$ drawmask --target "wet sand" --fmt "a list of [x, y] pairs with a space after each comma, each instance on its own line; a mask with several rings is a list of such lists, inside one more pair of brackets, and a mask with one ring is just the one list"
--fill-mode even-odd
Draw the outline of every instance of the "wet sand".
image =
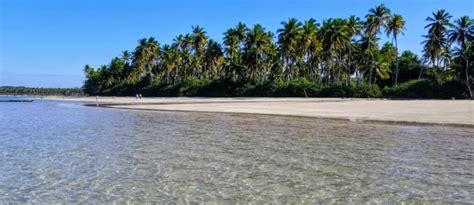
[[86, 98], [65, 98], [64, 100], [80, 101], [92, 104], [98, 103], [102, 106], [112, 108], [144, 110], [165, 111], [221, 112], [232, 113], [262, 114], [340, 119], [355, 121], [374, 121], [408, 123], [453, 125], [474, 127], [474, 101], [468, 100], [401, 100], [330, 98], [190, 98], [186, 97], [174, 98], [144, 98], [139, 100], [129, 97], [105, 97], [101, 98], [97, 101], [95, 97], [88, 97]]

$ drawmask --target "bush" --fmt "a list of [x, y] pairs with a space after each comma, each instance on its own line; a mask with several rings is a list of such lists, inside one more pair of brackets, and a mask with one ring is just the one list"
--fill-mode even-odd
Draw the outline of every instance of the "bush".
[[179, 84], [179, 96], [199, 96], [203, 94], [201, 93], [205, 93], [206, 88], [211, 84], [211, 81], [209, 80], [202, 80], [194, 78], [186, 78], [186, 80]]
[[207, 79], [199, 79], [190, 77], [181, 82], [172, 85], [158, 84], [147, 87], [143, 89], [143, 93], [147, 96], [166, 96], [170, 97], [187, 96], [198, 96], [219, 97], [223, 97], [230, 96], [231, 91], [234, 85], [223, 80], [218, 80], [214, 81]]
[[302, 97], [306, 96], [317, 95], [318, 92], [319, 94], [319, 84], [308, 81], [307, 79], [302, 78], [300, 79], [296, 79], [289, 82], [285, 82], [281, 80], [275, 82], [268, 88], [270, 92], [269, 94], [272, 96], [283, 97]]
[[382, 92], [378, 85], [372, 84], [361, 84], [360, 83], [359, 88], [355, 88], [353, 95], [353, 97], [359, 97], [366, 98], [364, 97], [375, 98], [380, 97], [382, 96]]
[[234, 91], [233, 92], [231, 91], [232, 94], [236, 96], [242, 97], [247, 96], [255, 97], [260, 96], [268, 96], [269, 94], [269, 89], [268, 91], [269, 85], [268, 83], [262, 84], [257, 84], [257, 85], [249, 83], [245, 83], [238, 86], [236, 86]]
[[459, 82], [455, 81], [441, 81], [433, 79], [423, 79], [419, 80], [413, 80], [391, 87], [385, 87], [383, 90], [383, 95], [387, 97], [396, 98], [416, 98], [439, 99], [460, 98], [464, 98], [466, 97], [463, 84]]
[[364, 84], [360, 84], [359, 87], [358, 87], [352, 83], [348, 85], [330, 85], [324, 88], [321, 92], [320, 98], [321, 97], [364, 97], [362, 98], [370, 97], [374, 98], [383, 96], [382, 95], [382, 93], [380, 89], [377, 85]]
[[237, 82], [227, 79], [212, 80], [206, 79], [187, 78], [181, 82], [172, 85], [168, 85], [155, 81], [149, 86], [139, 89], [139, 85], [132, 86], [125, 84], [104, 91], [104, 95], [135, 95], [136, 92], [141, 93], [145, 96], [196, 96], [219, 97], [230, 97], [234, 96], [245, 97], [249, 96], [256, 97], [350, 97], [373, 98], [381, 97], [400, 98], [425, 98], [448, 99], [452, 97], [459, 98], [466, 98], [466, 93], [464, 83], [452, 80], [448, 81], [438, 78], [433, 78], [418, 80], [413, 80], [391, 87], [385, 87], [382, 91], [376, 84], [367, 84], [363, 83], [358, 86], [353, 82], [339, 85], [333, 84], [328, 85], [317, 82], [312, 82], [304, 78], [294, 80], [287, 82], [282, 80], [268, 81], [259, 84], [253, 83]]
[[368, 85], [362, 84], [357, 88], [355, 84], [345, 85], [327, 85], [317, 82], [312, 82], [303, 78], [301, 79], [297, 79], [287, 82], [280, 80], [257, 85], [247, 84], [237, 88], [236, 93], [237, 96], [257, 96], [280, 97], [350, 97], [381, 97], [381, 91], [377, 85]]

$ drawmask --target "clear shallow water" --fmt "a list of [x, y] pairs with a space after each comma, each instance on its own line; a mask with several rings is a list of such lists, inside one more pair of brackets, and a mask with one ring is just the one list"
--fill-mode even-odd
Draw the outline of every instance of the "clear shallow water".
[[145, 112], [85, 107], [78, 103], [55, 101], [36, 101], [32, 103], [0, 103], [0, 202], [50, 203], [55, 202], [75, 203], [108, 202], [163, 202], [167, 203], [202, 202], [279, 202], [283, 203], [340, 202], [384, 202], [395, 201], [418, 202], [451, 202], [474, 203], [474, 129], [437, 126], [418, 126], [371, 124], [303, 118], [249, 115], [170, 112]]

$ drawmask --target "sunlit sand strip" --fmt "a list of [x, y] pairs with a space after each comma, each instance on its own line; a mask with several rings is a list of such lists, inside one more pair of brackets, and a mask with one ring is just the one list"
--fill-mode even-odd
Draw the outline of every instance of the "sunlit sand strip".
[[283, 98], [271, 97], [237, 97], [233, 98], [229, 97], [145, 97], [141, 99], [137, 99], [134, 97], [74, 97], [49, 96], [43, 98], [46, 100], [57, 100], [74, 101], [90, 103], [111, 104], [172, 104], [199, 103], [209, 103], [244, 102], [306, 102], [337, 101], [352, 100], [349, 98], [301, 98], [297, 97], [293, 98], [289, 98], [281, 97]]
[[302, 98], [232, 98], [183, 98], [179, 99], [173, 98], [163, 98], [159, 100], [144, 100], [140, 102], [132, 101], [129, 105], [125, 100], [112, 101], [102, 104], [102, 106], [113, 108], [145, 110], [211, 112], [238, 113], [295, 116], [325, 118], [342, 119], [354, 121], [373, 121], [430, 124], [454, 125], [461, 126], [474, 127], [474, 101], [466, 100], [374, 100], [360, 99]]

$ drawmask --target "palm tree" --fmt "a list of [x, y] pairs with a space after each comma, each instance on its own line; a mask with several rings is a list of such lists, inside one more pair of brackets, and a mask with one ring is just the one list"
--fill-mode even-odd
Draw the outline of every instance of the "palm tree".
[[185, 78], [191, 75], [192, 75], [192, 71], [191, 66], [192, 66], [191, 61], [192, 55], [191, 51], [192, 47], [192, 38], [191, 34], [185, 34], [182, 41], [181, 53], [183, 60], [184, 63], [183, 68], [183, 74], [182, 78]]
[[360, 35], [363, 28], [363, 23], [360, 19], [360, 18], [353, 15], [352, 15], [345, 21], [347, 21], [347, 25], [351, 36], [353, 37], [354, 36]]
[[280, 50], [285, 66], [285, 77], [286, 81], [290, 81], [293, 70], [293, 67], [296, 62], [296, 51], [297, 43], [301, 35], [301, 29], [302, 23], [298, 21], [298, 20], [294, 18], [290, 18], [287, 22], [281, 22], [283, 28], [277, 30], [278, 36], [278, 42], [280, 46]]
[[352, 57], [353, 53], [352, 55], [354, 49], [357, 49], [357, 45], [353, 42], [354, 38], [355, 37], [360, 35], [362, 31], [363, 27], [363, 23], [360, 19], [360, 18], [353, 15], [352, 15], [345, 21], [347, 21], [347, 25], [349, 34], [351, 39], [350, 44], [348, 47], [348, 59], [347, 66], [348, 76], [350, 76], [351, 72], [356, 72], [356, 77], [358, 77], [359, 73], [358, 71], [354, 69], [353, 71], [352, 66], [353, 66]]
[[136, 82], [140, 80], [152, 71], [156, 64], [156, 59], [159, 54], [159, 45], [157, 41], [152, 37], [148, 38], [148, 39], [144, 38], [139, 40], [139, 45], [135, 49], [133, 53], [132, 62], [134, 69], [131, 77], [133, 82]]
[[350, 31], [348, 26], [346, 20], [339, 18], [335, 19], [329, 19], [324, 21], [320, 31], [321, 35], [322, 44], [323, 52], [323, 57], [326, 61], [327, 67], [330, 70], [327, 70], [328, 74], [338, 83], [341, 72], [342, 67], [341, 65], [344, 52], [350, 46], [351, 38]]
[[433, 17], [428, 17], [427, 16], [426, 21], [430, 22], [424, 29], [429, 28], [429, 33], [438, 35], [447, 33], [447, 27], [451, 25], [449, 21], [452, 16], [447, 12], [443, 9], [440, 9], [442, 10], [438, 10], [435, 14], [434, 12], [432, 13]]
[[[374, 64], [375, 54], [378, 49], [377, 45], [377, 41], [379, 40], [375, 34], [369, 35], [365, 32], [364, 34], [359, 41], [361, 50], [361, 59], [364, 59], [363, 62], [365, 68], [369, 68], [368, 82], [371, 83], [373, 69], [375, 65]], [[368, 70], [364, 70], [363, 73], [364, 73]]]
[[195, 57], [195, 59], [191, 62], [195, 62], [193, 64], [193, 73], [199, 77], [203, 77], [200, 75], [203, 73], [203, 69], [207, 68], [203, 68], [203, 64], [202, 63], [204, 59], [205, 46], [208, 42], [208, 38], [204, 29], [198, 26], [192, 27], [192, 32], [191, 36], [192, 40], [192, 46], [194, 51]]
[[303, 60], [307, 62], [302, 65], [300, 65], [301, 69], [301, 75], [307, 75], [310, 79], [314, 79], [314, 77], [317, 72], [315, 71], [316, 63], [316, 58], [317, 54], [320, 50], [320, 42], [317, 35], [318, 29], [319, 24], [315, 20], [311, 18], [311, 19], [305, 21], [302, 27], [302, 35], [298, 44], [298, 49], [300, 57], [299, 62], [301, 64], [303, 64]]
[[207, 45], [206, 47], [205, 60], [206, 66], [208, 70], [206, 71], [210, 78], [216, 78], [220, 77], [220, 73], [223, 62], [224, 56], [223, 58], [223, 53], [221, 47], [221, 45], [215, 41], [211, 39], [212, 40], [209, 40]]
[[236, 31], [232, 28], [229, 28], [224, 34], [224, 36], [223, 40], [225, 47], [225, 53], [233, 59], [234, 57], [238, 56], [240, 47], [240, 43], [236, 35]]
[[387, 36], [388, 36], [392, 35], [395, 43], [396, 56], [395, 65], [396, 69], [395, 74], [395, 85], [399, 84], [398, 83], [399, 68], [398, 65], [398, 45], [397, 38], [399, 34], [404, 34], [403, 31], [405, 28], [405, 21], [404, 21], [402, 16], [398, 14], [394, 14], [389, 21], [387, 25], [386, 30]]
[[268, 62], [271, 58], [271, 54], [272, 34], [268, 32], [266, 32], [264, 27], [257, 23], [252, 29], [248, 31], [247, 38], [245, 45], [245, 54], [246, 64], [248, 79], [255, 81], [262, 82], [265, 78], [270, 69]]
[[192, 36], [192, 42], [193, 48], [197, 56], [201, 56], [202, 55], [204, 51], [204, 47], [207, 43], [208, 39], [204, 30], [204, 29], [198, 26], [193, 26], [192, 29], [192, 33], [191, 38]]
[[151, 72], [151, 71], [157, 63], [158, 57], [159, 56], [160, 48], [159, 44], [153, 37], [149, 37], [147, 41], [148, 62], [149, 71], [147, 72]]
[[132, 56], [130, 52], [126, 50], [124, 51], [122, 51], [120, 58], [121, 60], [124, 64], [124, 69], [122, 74], [122, 78], [126, 79], [126, 78], [130, 77], [130, 73], [131, 69], [130, 62], [132, 58]]
[[135, 69], [135, 75], [138, 75], [143, 72], [144, 68], [144, 66], [146, 63], [146, 57], [147, 49], [146, 51], [147, 44], [147, 40], [148, 39], [144, 38], [137, 41], [139, 42], [133, 53], [133, 58], [132, 60], [133, 66]]
[[367, 20], [368, 18], [368, 23], [366, 28], [366, 32], [372, 34], [378, 34], [380, 31], [381, 27], [387, 27], [388, 22], [390, 18], [390, 9], [389, 9], [382, 4], [381, 4], [369, 10], [369, 14], [366, 15]]
[[466, 53], [467, 49], [467, 43], [472, 41], [474, 38], [474, 21], [467, 16], [463, 16], [458, 19], [454, 21], [454, 25], [452, 25], [452, 30], [449, 31], [449, 41], [453, 43], [457, 43], [460, 47], [459, 49], [460, 57], [465, 60], [465, 73], [466, 83], [468, 90], [470, 98], [473, 98], [472, 93], [468, 70], [469, 70], [469, 58]]
[[[372, 38], [373, 34], [374, 35], [376, 40], [376, 35], [381, 32], [380, 31], [381, 27], [387, 27], [387, 23], [390, 18], [390, 9], [389, 9], [382, 4], [375, 7], [376, 8], [371, 8], [366, 16], [367, 21], [366, 22], [365, 34], [366, 38]], [[372, 52], [372, 57], [369, 76], [369, 83], [371, 83], [375, 57]]]
[[122, 51], [121, 58], [124, 63], [127, 64], [130, 62], [131, 56], [130, 52], [126, 50], [124, 51]]
[[425, 21], [431, 22], [425, 26], [425, 29], [428, 29], [428, 35], [423, 35], [427, 39], [421, 43], [424, 44], [424, 50], [425, 56], [433, 65], [438, 67], [440, 62], [439, 62], [441, 58], [445, 53], [448, 46], [447, 32], [447, 28], [451, 25], [449, 21], [452, 16], [444, 10], [439, 10], [435, 13], [432, 13], [433, 17], [427, 17]]
[[439, 67], [441, 57], [444, 55], [445, 49], [446, 48], [448, 47], [448, 43], [446, 38], [437, 36], [438, 35], [430, 34], [428, 35], [423, 35], [423, 36], [426, 40], [425, 39], [422, 43], [423, 47], [423, 53], [424, 53], [423, 57], [434, 66]]
[[392, 72], [391, 67], [396, 60], [397, 56], [396, 49], [393, 45], [392, 43], [386, 42], [378, 52], [377, 51], [376, 58], [376, 67], [375, 71], [377, 77], [381, 80], [386, 80], [390, 78], [390, 73]]
[[227, 61], [226, 66], [226, 72], [230, 78], [236, 80], [244, 75], [243, 71], [244, 67], [242, 60], [242, 49], [247, 37], [247, 33], [248, 29], [244, 23], [239, 23], [235, 28], [231, 28], [227, 30], [224, 34], [224, 53], [225, 51]]
[[449, 31], [449, 40], [452, 42], [458, 43], [461, 47], [461, 48], [465, 49], [466, 44], [468, 41], [472, 41], [474, 38], [474, 20], [469, 18], [468, 16], [463, 16], [456, 20], [455, 20], [453, 25], [452, 26], [452, 30]]
[[239, 22], [235, 28], [234, 27], [236, 37], [239, 42], [239, 48], [242, 48], [245, 41], [247, 37], [247, 33], [249, 29], [247, 27], [244, 23], [240, 22]]
[[180, 55], [177, 47], [172, 46], [168, 45], [164, 45], [161, 53], [162, 57], [161, 68], [162, 66], [161, 74], [163, 79], [165, 83], [169, 84], [174, 83], [177, 81], [179, 72], [179, 68], [182, 63], [182, 59]]

